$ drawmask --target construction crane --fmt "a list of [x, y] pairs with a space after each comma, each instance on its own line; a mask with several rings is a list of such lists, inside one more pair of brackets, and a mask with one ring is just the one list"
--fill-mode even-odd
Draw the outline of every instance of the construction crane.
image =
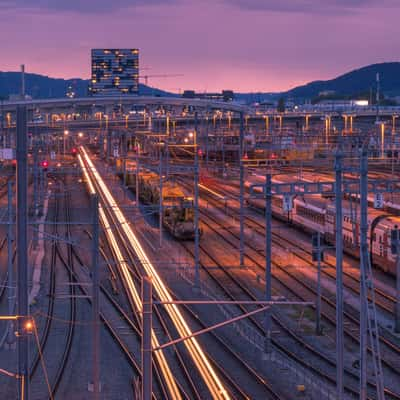
[[139, 79], [144, 79], [145, 85], [148, 86], [148, 79], [151, 78], [165, 78], [174, 77], [178, 77], [185, 76], [182, 74], [156, 74], [152, 75], [145, 75], [139, 76]]

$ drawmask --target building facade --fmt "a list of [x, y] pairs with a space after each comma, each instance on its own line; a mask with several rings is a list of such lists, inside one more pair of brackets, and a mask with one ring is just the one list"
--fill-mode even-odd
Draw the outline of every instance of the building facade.
[[89, 86], [89, 93], [93, 96], [108, 96], [131, 95], [138, 94], [139, 88], [139, 49], [92, 49], [91, 53], [92, 69], [91, 82]]

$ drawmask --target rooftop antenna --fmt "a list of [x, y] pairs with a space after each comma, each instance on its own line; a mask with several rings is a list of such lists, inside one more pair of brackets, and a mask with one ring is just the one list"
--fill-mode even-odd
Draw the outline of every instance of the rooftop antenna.
[[379, 73], [380, 72], [376, 73], [376, 85], [377, 89], [376, 94], [376, 122], [379, 122], [379, 110], [380, 92], [380, 77]]

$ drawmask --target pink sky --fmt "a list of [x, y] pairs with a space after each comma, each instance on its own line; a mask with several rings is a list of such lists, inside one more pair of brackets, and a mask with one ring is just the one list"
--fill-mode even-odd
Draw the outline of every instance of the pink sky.
[[[188, 89], [203, 91], [230, 89], [237, 91], [280, 91], [314, 79], [328, 79], [354, 68], [377, 62], [399, 60], [400, 48], [398, 19], [400, 10], [392, 0], [283, 0], [275, 2], [271, 0], [154, 0], [145, 2], [140, 0], [95, 1], [86, 0], [83, 7], [78, 0], [6, 0], [0, 7], [0, 71], [17, 70], [21, 63], [25, 63], [27, 71], [65, 78], [77, 77], [88, 78], [90, 73], [90, 49], [94, 47], [138, 47], [141, 52], [141, 66], [152, 67], [142, 74], [185, 74], [181, 77], [149, 79], [151, 85], [173, 91]], [[106, 3], [113, 5], [107, 9]]]

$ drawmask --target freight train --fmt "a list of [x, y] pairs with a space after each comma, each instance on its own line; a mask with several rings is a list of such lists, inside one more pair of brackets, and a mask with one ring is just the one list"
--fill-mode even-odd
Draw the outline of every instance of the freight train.
[[[318, 195], [308, 195], [304, 196], [298, 195], [292, 199], [292, 209], [288, 212], [283, 210], [282, 196], [276, 195], [272, 197], [272, 211], [274, 216], [290, 223], [310, 233], [321, 232], [326, 242], [335, 245], [336, 211], [334, 200]], [[400, 228], [400, 217], [387, 211], [368, 208], [368, 238], [371, 264], [392, 275], [396, 275], [396, 254], [392, 253], [391, 232], [396, 229]], [[359, 258], [360, 238], [360, 215], [359, 206], [356, 202], [344, 199], [343, 204], [343, 241], [344, 251]], [[255, 208], [264, 209], [266, 200], [248, 199], [246, 203]], [[391, 203], [390, 211], [394, 212], [396, 207], [399, 212], [400, 208]]]
[[[164, 182], [162, 187], [163, 211], [162, 222], [167, 231], [175, 238], [183, 240], [193, 240], [195, 236], [194, 211], [194, 205], [193, 198], [186, 196], [178, 184], [170, 180]], [[139, 198], [144, 204], [156, 206], [159, 206], [160, 186], [159, 175], [152, 172], [141, 171], [138, 178], [139, 182]], [[126, 184], [134, 193], [136, 186], [136, 173], [130, 171], [126, 176]], [[158, 207], [155, 212], [158, 213]], [[118, 175], [122, 178], [122, 174]]]

